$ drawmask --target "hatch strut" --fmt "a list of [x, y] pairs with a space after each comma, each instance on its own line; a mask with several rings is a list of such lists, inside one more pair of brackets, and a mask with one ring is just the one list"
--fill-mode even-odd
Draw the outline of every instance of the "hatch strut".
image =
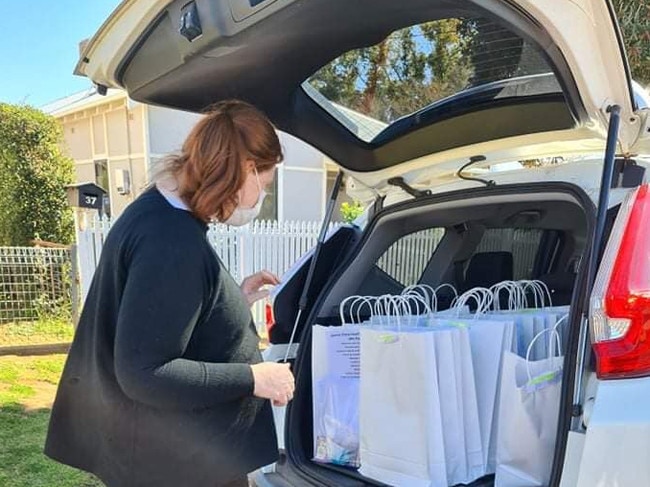
[[307, 305], [309, 291], [320, 253], [325, 241], [338, 195], [342, 184], [343, 176], [343, 172], [339, 171], [334, 184], [332, 191], [330, 195], [323, 222], [314, 252], [310, 264], [298, 306], [298, 310], [284, 359], [285, 364], [288, 360], [289, 354], [294, 341], [296, 332], [303, 313], [306, 309]]
[[398, 187], [405, 191], [407, 193], [416, 198], [428, 196], [432, 194], [430, 190], [419, 190], [411, 186], [405, 181], [403, 177], [395, 177], [388, 179], [387, 184]]
[[609, 196], [612, 185], [615, 162], [615, 154], [620, 122], [620, 114], [621, 108], [617, 105], [609, 106], [606, 112], [610, 113], [610, 119], [600, 190], [597, 212], [597, 217], [595, 229], [592, 238], [592, 250], [588, 265], [588, 291], [590, 296], [595, 279], [598, 266], [598, 259], [601, 251], [604, 244], [603, 237], [609, 203]]
[[[583, 313], [588, 312], [590, 299], [598, 267], [598, 260], [604, 245], [603, 239], [609, 202], [609, 197], [612, 184], [615, 165], [615, 154], [620, 122], [620, 106], [612, 105], [607, 108], [610, 117], [604, 162], [601, 180], [596, 223], [592, 234], [591, 249], [588, 262], [586, 295], [583, 309]], [[582, 319], [583, 324], [580, 334], [578, 347], [578, 360], [576, 371], [578, 375], [575, 384], [572, 416], [577, 417], [582, 415], [581, 395], [583, 370], [587, 351], [587, 331], [586, 320]]]

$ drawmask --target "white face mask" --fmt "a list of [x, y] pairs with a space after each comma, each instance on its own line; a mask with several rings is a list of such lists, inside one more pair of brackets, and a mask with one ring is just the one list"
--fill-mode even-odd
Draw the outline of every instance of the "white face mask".
[[255, 169], [257, 184], [259, 192], [258, 200], [254, 207], [250, 208], [244, 208], [237, 206], [229, 218], [223, 223], [234, 226], [242, 226], [249, 223], [259, 215], [264, 200], [267, 194], [261, 187], [257, 170]]

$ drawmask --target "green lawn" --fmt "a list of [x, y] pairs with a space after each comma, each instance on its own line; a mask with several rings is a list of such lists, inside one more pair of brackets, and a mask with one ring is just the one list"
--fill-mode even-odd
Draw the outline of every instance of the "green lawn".
[[61, 319], [47, 319], [34, 322], [20, 322], [0, 324], [0, 347], [5, 346], [33, 345], [68, 342], [71, 342], [74, 334], [74, 328], [69, 320]]
[[44, 357], [18, 357], [12, 356], [0, 357], [0, 486], [7, 487], [99, 487], [104, 485], [89, 474], [59, 464], [48, 459], [42, 452], [52, 400], [64, 365], [65, 355], [53, 355]]

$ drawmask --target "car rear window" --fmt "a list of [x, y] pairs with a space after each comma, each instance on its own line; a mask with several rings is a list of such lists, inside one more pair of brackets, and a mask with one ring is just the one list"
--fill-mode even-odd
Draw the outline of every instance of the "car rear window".
[[372, 141], [388, 127], [401, 118], [444, 106], [454, 110], [491, 100], [563, 92], [549, 65], [537, 47], [490, 20], [479, 18], [451, 18], [424, 23], [396, 31], [377, 44], [345, 53], [323, 67], [303, 83], [303, 89], [317, 102], [349, 130], [365, 141]]

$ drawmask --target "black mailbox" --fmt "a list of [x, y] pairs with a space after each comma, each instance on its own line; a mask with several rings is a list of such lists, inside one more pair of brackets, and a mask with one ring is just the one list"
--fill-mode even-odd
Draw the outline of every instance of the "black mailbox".
[[103, 210], [104, 198], [107, 192], [95, 183], [90, 182], [66, 186], [69, 205], [73, 207], [85, 208]]

